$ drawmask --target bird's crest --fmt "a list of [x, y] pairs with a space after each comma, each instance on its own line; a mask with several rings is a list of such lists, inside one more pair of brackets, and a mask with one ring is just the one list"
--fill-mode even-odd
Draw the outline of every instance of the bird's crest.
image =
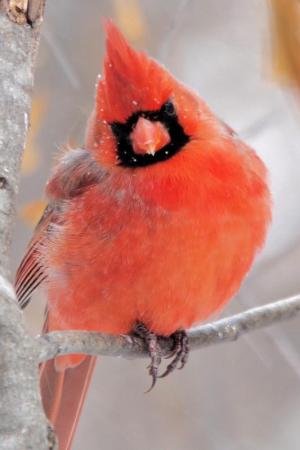
[[135, 112], [143, 110], [157, 110], [168, 98], [172, 90], [173, 79], [169, 72], [143, 52], [137, 51], [131, 47], [121, 32], [111, 20], [107, 20], [104, 24], [106, 35], [106, 53], [104, 58], [103, 77], [99, 82], [97, 93], [97, 114], [98, 118], [111, 122], [116, 121], [123, 122]]

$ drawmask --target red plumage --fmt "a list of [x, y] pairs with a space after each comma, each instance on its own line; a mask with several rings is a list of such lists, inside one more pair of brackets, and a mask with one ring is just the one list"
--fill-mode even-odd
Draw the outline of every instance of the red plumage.
[[[204, 320], [224, 305], [236, 292], [264, 241], [271, 214], [271, 203], [264, 165], [257, 155], [214, 115], [198, 96], [176, 80], [168, 71], [146, 55], [131, 48], [117, 28], [109, 20], [106, 24], [107, 49], [104, 61], [104, 75], [98, 84], [95, 108], [88, 123], [85, 150], [72, 150], [66, 153], [54, 171], [46, 188], [50, 206], [18, 274], [17, 287], [22, 303], [28, 302], [34, 278], [34, 287], [43, 280], [48, 294], [48, 330], [81, 329], [116, 334], [130, 333], [137, 322], [141, 322], [154, 334], [166, 336]], [[139, 145], [141, 155], [134, 152], [136, 142], [131, 142], [131, 160], [124, 149], [135, 133], [126, 135], [122, 148], [123, 136], [129, 126], [132, 133], [139, 117], [144, 118], [140, 123], [139, 140], [151, 139]], [[77, 365], [86, 357], [74, 355], [56, 359], [56, 371]], [[42, 380], [47, 411], [51, 410], [51, 393]], [[78, 369], [90, 375], [90, 366], [83, 370], [79, 364]], [[52, 363], [47, 363], [52, 375], [55, 371]], [[185, 144], [177, 146], [177, 136]]]

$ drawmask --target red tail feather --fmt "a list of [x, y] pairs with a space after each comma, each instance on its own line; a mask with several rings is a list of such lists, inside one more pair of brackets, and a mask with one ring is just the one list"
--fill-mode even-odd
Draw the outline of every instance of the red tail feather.
[[74, 368], [67, 369], [63, 371], [57, 371], [55, 367], [55, 361], [51, 360], [42, 365], [40, 369], [40, 381], [43, 404], [47, 417], [53, 426], [59, 442], [59, 450], [70, 450], [72, 442], [84, 401], [91, 379], [95, 365], [96, 357], [87, 356], [81, 364]]

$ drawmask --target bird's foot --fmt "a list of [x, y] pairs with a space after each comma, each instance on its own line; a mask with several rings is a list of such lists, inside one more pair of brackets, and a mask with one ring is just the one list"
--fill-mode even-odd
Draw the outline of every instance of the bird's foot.
[[[184, 367], [188, 359], [189, 353], [189, 342], [188, 337], [186, 331], [182, 330], [178, 330], [170, 336], [174, 339], [174, 346], [171, 352], [168, 356], [168, 358], [173, 358], [171, 362], [167, 367], [165, 371], [159, 378], [165, 377], [175, 370], [176, 368], [181, 369]], [[179, 363], [179, 368], [178, 366]]]
[[160, 336], [158, 337], [155, 333], [151, 332], [143, 323], [137, 323], [133, 332], [145, 341], [150, 357], [149, 373], [152, 378], [152, 383], [150, 387], [146, 392], [151, 391], [156, 384], [157, 378], [161, 378], [165, 377], [177, 368], [182, 369], [185, 365], [187, 361], [189, 353], [189, 347], [188, 336], [184, 330], [178, 330], [169, 337], [173, 338], [174, 344], [172, 349], [166, 358], [173, 358], [162, 375], [158, 375], [158, 371], [162, 360], [162, 351], [158, 339], [164, 339]]

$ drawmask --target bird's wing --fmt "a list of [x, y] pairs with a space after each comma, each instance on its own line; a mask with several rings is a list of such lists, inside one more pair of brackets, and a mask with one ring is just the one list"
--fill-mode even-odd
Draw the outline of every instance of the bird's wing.
[[57, 220], [57, 205], [50, 203], [46, 208], [35, 230], [34, 235], [28, 246], [27, 250], [23, 258], [17, 271], [15, 284], [17, 297], [21, 308], [24, 308], [28, 304], [33, 293], [38, 286], [45, 280], [46, 276], [40, 257], [40, 248], [44, 245], [46, 245], [50, 235], [52, 226]]
[[47, 189], [50, 201], [43, 214], [35, 230], [33, 237], [21, 262], [16, 275], [16, 280], [15, 284], [17, 297], [20, 305], [23, 309], [28, 304], [34, 291], [47, 277], [40, 255], [41, 248], [51, 244], [50, 242], [53, 231], [57, 225], [63, 225], [64, 217], [64, 211], [67, 207], [68, 203], [72, 198], [81, 194], [88, 187], [94, 184], [99, 183], [105, 174], [103, 170], [96, 162], [88, 151], [81, 149], [75, 149], [67, 152], [58, 165], [49, 181]]

